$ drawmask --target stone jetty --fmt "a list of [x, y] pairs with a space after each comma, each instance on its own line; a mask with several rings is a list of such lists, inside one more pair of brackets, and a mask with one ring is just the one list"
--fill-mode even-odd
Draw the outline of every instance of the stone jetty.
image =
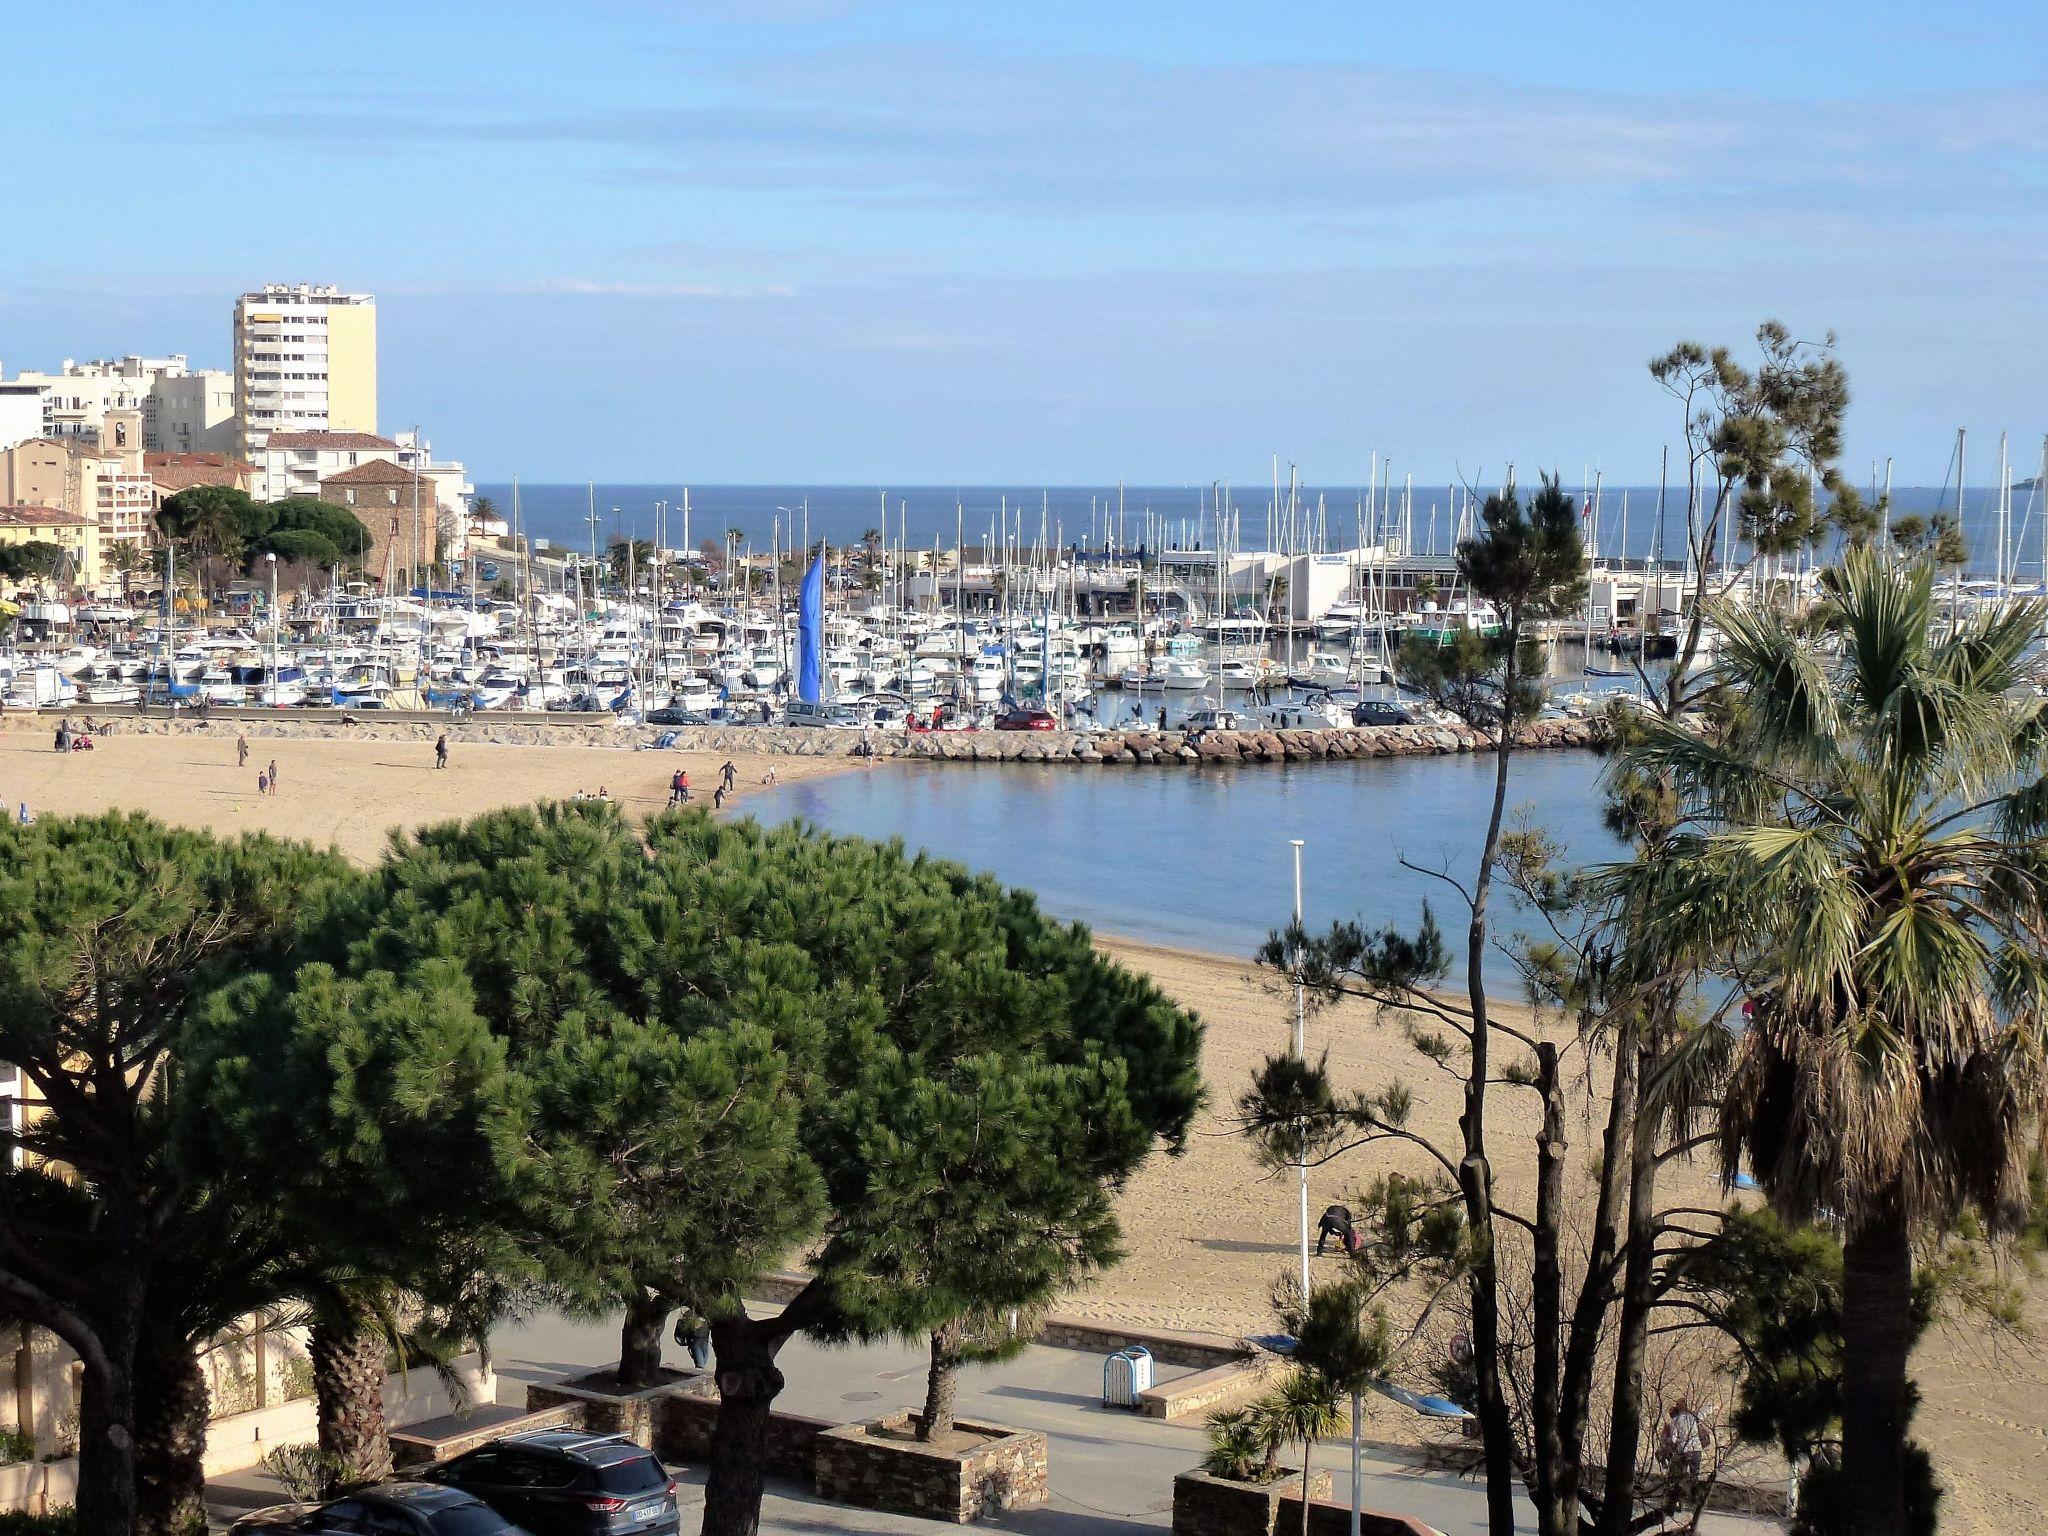
[[[679, 751], [854, 758], [865, 747], [874, 757], [957, 763], [1058, 763], [1104, 765], [1236, 765], [1461, 754], [1491, 750], [1492, 737], [1464, 726], [1424, 725], [1193, 732], [1138, 727], [1090, 731], [869, 731], [750, 726], [653, 727], [578, 720], [524, 720], [477, 715], [458, 719], [383, 717], [368, 712], [344, 717], [251, 713], [202, 719], [112, 714], [105, 718], [118, 734], [190, 734], [260, 738], [341, 739], [430, 742], [444, 731], [455, 744], [646, 748], [665, 738]], [[1525, 749], [1595, 748], [1605, 744], [1609, 728], [1599, 718], [1533, 721], [1520, 732]], [[52, 718], [11, 715], [8, 726], [52, 729]]]

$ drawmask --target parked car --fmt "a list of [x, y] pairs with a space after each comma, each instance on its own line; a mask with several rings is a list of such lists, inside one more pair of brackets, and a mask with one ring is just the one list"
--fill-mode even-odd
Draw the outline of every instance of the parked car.
[[1058, 722], [1050, 712], [1036, 708], [1016, 708], [1003, 714], [995, 720], [994, 729], [1000, 731], [1050, 731], [1057, 728]]
[[539, 1536], [672, 1536], [679, 1528], [674, 1482], [654, 1455], [625, 1437], [570, 1430], [544, 1430], [504, 1437], [448, 1462], [430, 1474], [438, 1482], [482, 1499], [500, 1514]]
[[809, 702], [792, 698], [785, 707], [785, 723], [789, 725], [837, 729], [857, 729], [869, 723], [860, 711], [848, 705], [826, 702]]
[[231, 1536], [287, 1532], [330, 1533], [334, 1536], [527, 1536], [523, 1529], [474, 1494], [436, 1482], [402, 1481], [379, 1485], [322, 1505], [280, 1505], [244, 1516], [230, 1527]]
[[710, 724], [710, 717], [701, 712], [676, 706], [663, 706], [648, 711], [644, 717], [645, 723], [652, 725], [681, 726]]
[[1386, 701], [1368, 700], [1356, 705], [1352, 713], [1353, 724], [1377, 726], [1410, 725], [1415, 723], [1415, 717], [1406, 707]]
[[1204, 708], [1191, 713], [1184, 722], [1183, 729], [1192, 734], [1210, 731], [1234, 731], [1246, 729], [1250, 723], [1240, 712], [1231, 709], [1213, 708]]

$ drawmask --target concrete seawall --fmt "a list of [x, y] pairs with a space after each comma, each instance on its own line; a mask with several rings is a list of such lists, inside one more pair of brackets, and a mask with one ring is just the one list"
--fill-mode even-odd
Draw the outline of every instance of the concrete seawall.
[[[678, 750], [842, 758], [857, 756], [864, 742], [875, 757], [937, 762], [1228, 765], [1456, 754], [1491, 750], [1491, 737], [1462, 726], [1370, 726], [1321, 729], [1189, 732], [1143, 728], [1086, 732], [843, 730], [746, 726], [658, 727], [472, 716], [459, 719], [382, 719], [368, 712], [348, 718], [256, 713], [202, 720], [79, 709], [70, 719], [103, 718], [116, 734], [187, 735], [230, 738], [239, 731], [252, 738], [337, 739], [430, 742], [445, 731], [453, 745], [646, 747], [669, 734]], [[1527, 749], [1599, 747], [1607, 740], [1607, 727], [1600, 720], [1546, 720], [1523, 727], [1520, 744]], [[6, 716], [7, 728], [55, 731], [55, 714]]]

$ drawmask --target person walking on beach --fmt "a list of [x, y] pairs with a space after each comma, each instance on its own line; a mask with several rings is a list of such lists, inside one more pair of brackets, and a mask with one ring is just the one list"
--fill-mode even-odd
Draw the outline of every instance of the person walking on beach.
[[732, 761], [728, 759], [722, 766], [720, 770], [725, 791], [731, 792], [736, 786], [737, 773], [736, 768]]
[[238, 768], [245, 768], [249, 753], [249, 747], [246, 733], [238, 733], [236, 743], [238, 758]]
[[436, 770], [446, 769], [448, 762], [448, 745], [446, 736], [444, 731], [437, 738], [435, 746]]
[[279, 780], [278, 765], [274, 759], [269, 761], [267, 769], [270, 793], [274, 795], [277, 791]]
[[685, 791], [685, 776], [682, 770], [678, 769], [672, 776], [668, 804], [669, 808], [674, 808], [683, 802]]
[[259, 797], [269, 794], [270, 782], [265, 771], [259, 770], [257, 785]]
[[69, 750], [69, 726], [68, 721], [60, 721], [55, 733], [54, 750], [61, 753]]
[[726, 793], [726, 788], [721, 784], [714, 787], [714, 812], [721, 810]]
[[676, 791], [682, 804], [689, 804], [691, 797], [688, 771], [679, 769], [676, 776]]

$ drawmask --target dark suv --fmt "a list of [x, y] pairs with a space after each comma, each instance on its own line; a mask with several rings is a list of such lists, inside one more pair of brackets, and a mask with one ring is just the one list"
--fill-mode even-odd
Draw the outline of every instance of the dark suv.
[[232, 1536], [264, 1536], [283, 1531], [303, 1532], [310, 1536], [524, 1536], [518, 1527], [477, 1498], [457, 1488], [413, 1481], [400, 1481], [373, 1487], [317, 1507], [279, 1506], [243, 1517], [231, 1527]]
[[450, 1461], [433, 1474], [436, 1481], [471, 1494], [537, 1536], [673, 1536], [679, 1525], [674, 1483], [654, 1455], [624, 1437], [565, 1430], [543, 1430], [505, 1437]]

